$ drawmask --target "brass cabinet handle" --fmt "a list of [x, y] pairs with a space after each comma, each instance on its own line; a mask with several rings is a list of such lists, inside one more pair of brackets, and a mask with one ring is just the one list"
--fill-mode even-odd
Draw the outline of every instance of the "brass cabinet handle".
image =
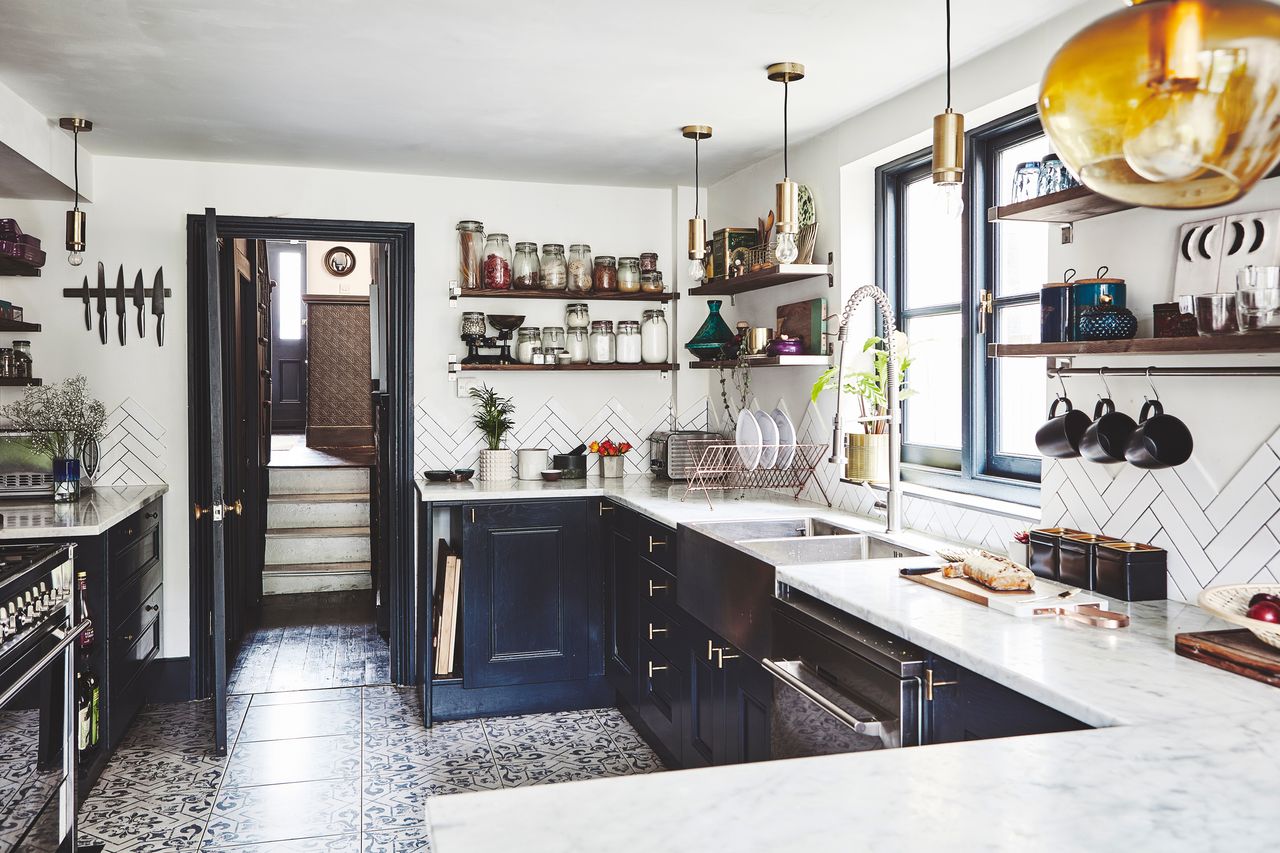
[[472, 524], [476, 522], [476, 512], [475, 508], [470, 509], [471, 520]]
[[933, 669], [925, 669], [925, 701], [934, 701], [934, 687], [953, 686], [959, 684], [959, 680], [942, 681], [944, 680], [934, 680]]
[[707, 644], [707, 660], [709, 661], [713, 660], [716, 649], [712, 640], [708, 639]]
[[599, 515], [603, 518], [604, 513], [614, 511], [614, 507], [607, 505], [602, 502], [599, 506]]
[[655, 634], [664, 634], [668, 633], [668, 628], [656, 628], [652, 623], [648, 623], [648, 639], [653, 640]]
[[665, 547], [668, 543], [664, 540], [656, 540], [650, 535], [648, 538], [648, 543], [649, 553], [653, 553], [655, 547]]
[[649, 588], [649, 597], [655, 597], [655, 591], [661, 590], [665, 592], [668, 588], [668, 584], [655, 584], [651, 578], [648, 582]]
[[717, 658], [717, 668], [724, 669], [724, 660], [730, 660], [739, 658], [740, 654], [725, 654], [726, 648], [716, 648]]
[[648, 677], [652, 679], [655, 672], [668, 670], [668, 667], [664, 665], [655, 665], [651, 659], [648, 663]]

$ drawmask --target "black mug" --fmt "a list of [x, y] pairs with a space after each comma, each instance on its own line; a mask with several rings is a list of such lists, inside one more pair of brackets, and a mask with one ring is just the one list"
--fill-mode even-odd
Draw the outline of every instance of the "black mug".
[[1186, 462], [1193, 453], [1193, 441], [1190, 431], [1180, 419], [1164, 413], [1162, 404], [1157, 400], [1148, 400], [1143, 404], [1138, 425], [1126, 445], [1125, 458], [1129, 463], [1141, 468], [1156, 469], [1178, 466]]
[[[1091, 422], [1086, 412], [1074, 409], [1068, 397], [1057, 397], [1053, 403], [1049, 412], [1049, 419], [1036, 432], [1036, 446], [1044, 456], [1058, 458], [1071, 458], [1080, 456], [1080, 442]], [[1066, 411], [1060, 415], [1056, 414], [1059, 403], [1065, 403]]]
[[1109, 398], [1102, 398], [1095, 407], [1093, 421], [1087, 429], [1080, 443], [1081, 455], [1093, 462], [1105, 464], [1121, 463], [1126, 461], [1126, 446], [1137, 425], [1131, 417], [1122, 412], [1117, 412], [1113, 401]]

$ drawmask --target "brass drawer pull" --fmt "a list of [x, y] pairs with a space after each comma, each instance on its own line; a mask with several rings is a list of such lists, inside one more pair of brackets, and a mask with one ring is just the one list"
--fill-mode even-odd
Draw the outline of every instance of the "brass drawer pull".
[[709, 639], [707, 642], [707, 661], [713, 661], [716, 650], [713, 641]]
[[668, 588], [668, 584], [655, 584], [651, 578], [648, 582], [649, 588], [649, 597], [655, 597], [655, 592], [660, 590], [665, 592]]
[[934, 687], [953, 686], [959, 684], [959, 680], [942, 681], [944, 680], [934, 680], [933, 669], [926, 669], [925, 674], [925, 701], [934, 701]]
[[648, 677], [652, 679], [655, 672], [664, 671], [669, 668], [665, 665], [655, 665], [651, 659], [648, 663]]
[[668, 633], [668, 628], [656, 628], [652, 623], [648, 623], [648, 639], [653, 640], [655, 634], [664, 634]]
[[739, 658], [740, 654], [725, 654], [726, 648], [716, 648], [717, 658], [717, 668], [724, 669], [724, 660], [730, 660]]
[[665, 547], [668, 543], [664, 540], [656, 540], [650, 535], [648, 538], [648, 543], [649, 553], [653, 553], [655, 547]]

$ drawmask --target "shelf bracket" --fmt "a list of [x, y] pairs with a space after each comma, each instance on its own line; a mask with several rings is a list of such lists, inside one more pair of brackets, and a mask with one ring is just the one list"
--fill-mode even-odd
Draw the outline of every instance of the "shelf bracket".
[[827, 264], [828, 270], [826, 274], [829, 289], [834, 287], [834, 273], [833, 269], [834, 263], [834, 252], [828, 252], [828, 260]]
[[1072, 223], [1063, 223], [1060, 228], [1060, 241], [1062, 245], [1073, 244], [1074, 231]]
[[458, 281], [451, 279], [448, 283], [448, 287], [450, 308], [457, 308], [458, 304], [458, 300], [461, 294], [461, 287]]
[[447, 380], [450, 382], [456, 382], [460, 371], [460, 365], [458, 361], [458, 357], [454, 354], [448, 355]]

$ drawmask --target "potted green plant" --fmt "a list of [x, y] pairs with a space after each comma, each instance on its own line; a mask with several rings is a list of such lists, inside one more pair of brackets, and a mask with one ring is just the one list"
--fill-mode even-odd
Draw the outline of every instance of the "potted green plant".
[[488, 447], [479, 453], [478, 476], [481, 481], [504, 482], [511, 480], [514, 463], [513, 451], [501, 447], [505, 436], [514, 426], [515, 405], [510, 398], [499, 396], [495, 390], [485, 384], [471, 389], [470, 396], [475, 406], [472, 423], [483, 434]]
[[55, 502], [74, 502], [81, 496], [81, 460], [88, 456], [95, 467], [99, 443], [103, 436], [106, 414], [105, 405], [87, 395], [87, 380], [81, 375], [56, 384], [28, 387], [22, 398], [4, 407], [3, 413], [16, 431], [29, 434], [32, 448], [52, 458]]
[[[846, 371], [840, 392], [857, 396], [860, 414], [859, 420], [864, 432], [847, 434], [847, 463], [845, 477], [853, 481], [875, 483], [888, 481], [888, 417], [887, 402], [888, 380], [888, 352], [883, 338], [874, 335], [864, 342], [863, 353], [871, 352], [872, 368], [866, 371]], [[910, 355], [909, 340], [903, 332], [895, 331], [895, 342], [898, 360], [899, 398], [905, 400], [915, 393], [907, 387], [907, 372], [913, 361]], [[813, 385], [811, 399], [815, 403], [823, 391], [837, 387], [836, 366], [823, 373]]]

